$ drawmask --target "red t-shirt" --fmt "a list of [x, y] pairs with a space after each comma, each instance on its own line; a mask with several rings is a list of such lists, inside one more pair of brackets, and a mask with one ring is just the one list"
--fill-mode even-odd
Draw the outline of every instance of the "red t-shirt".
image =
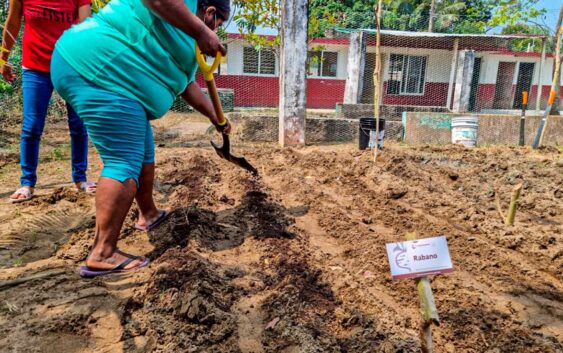
[[50, 72], [50, 62], [55, 43], [63, 33], [66, 30], [78, 22], [78, 8], [87, 5], [91, 5], [91, 0], [21, 0], [23, 5], [24, 25], [22, 56], [22, 64], [25, 68], [37, 70], [43, 72]]

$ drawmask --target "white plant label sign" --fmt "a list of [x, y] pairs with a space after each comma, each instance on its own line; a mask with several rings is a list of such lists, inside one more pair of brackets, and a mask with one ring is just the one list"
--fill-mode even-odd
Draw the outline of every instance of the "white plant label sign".
[[447, 241], [445, 236], [421, 239], [394, 243], [390, 243], [386, 244], [387, 253], [390, 265], [391, 272], [393, 279], [398, 279], [413, 278], [444, 273], [453, 272], [453, 266], [449, 252]]

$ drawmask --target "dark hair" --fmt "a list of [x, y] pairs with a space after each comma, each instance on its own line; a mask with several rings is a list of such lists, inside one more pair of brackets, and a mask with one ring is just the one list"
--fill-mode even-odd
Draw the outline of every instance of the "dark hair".
[[228, 18], [230, 14], [231, 9], [230, 4], [230, 0], [198, 0], [198, 11], [202, 9], [211, 6], [217, 7], [216, 8], [219, 16], [222, 17], [224, 21], [228, 20]]

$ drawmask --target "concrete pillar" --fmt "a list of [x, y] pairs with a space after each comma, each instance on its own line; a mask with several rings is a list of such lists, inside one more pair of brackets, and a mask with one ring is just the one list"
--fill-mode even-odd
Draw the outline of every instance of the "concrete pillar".
[[475, 58], [475, 52], [472, 50], [462, 50], [459, 54], [455, 85], [455, 91], [453, 101], [453, 106], [452, 111], [460, 113], [464, 113], [468, 111], [470, 98], [471, 86], [473, 74]]
[[542, 48], [541, 57], [539, 65], [538, 76], [536, 102], [536, 111], [540, 111], [541, 109], [541, 104], [543, 85], [542, 79], [543, 73], [543, 69], [545, 65], [546, 57], [546, 51], [547, 41], [544, 37], [544, 39], [542, 39]]
[[305, 143], [306, 101], [307, 86], [306, 73], [306, 68], [308, 45], [308, 0], [281, 0], [281, 29], [280, 34], [281, 38], [280, 51], [280, 100], [279, 123], [279, 142], [281, 146], [288, 146], [301, 145]]
[[367, 41], [364, 31], [350, 33], [350, 43], [348, 56], [347, 75], [343, 104], [358, 104], [362, 96], [365, 66], [366, 48]]
[[455, 40], [454, 38], [453, 53], [449, 82], [448, 89], [448, 93], [447, 97], [446, 108], [449, 109], [452, 107], [452, 101], [454, 89], [456, 71], [458, 58], [459, 40], [459, 38], [456, 38]]

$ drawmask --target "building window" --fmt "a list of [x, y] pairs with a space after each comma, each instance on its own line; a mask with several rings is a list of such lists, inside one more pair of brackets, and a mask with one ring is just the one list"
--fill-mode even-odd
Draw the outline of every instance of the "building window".
[[[227, 75], [228, 61], [228, 55], [226, 56], [222, 56], [222, 58], [220, 64], [214, 73], [218, 75]], [[208, 65], [212, 65], [215, 61], [215, 57], [210, 56], [206, 56], [206, 61]], [[223, 44], [223, 45], [228, 52], [228, 46], [227, 44]]]
[[243, 54], [243, 72], [247, 74], [276, 75], [276, 57], [275, 52], [271, 49], [262, 49], [259, 51], [251, 47], [244, 47]]
[[397, 54], [391, 54], [389, 68], [389, 77], [387, 89], [387, 94], [397, 95], [402, 94], [423, 94], [424, 90], [427, 58], [424, 56], [413, 56]]
[[309, 76], [314, 77], [337, 77], [338, 61], [338, 52], [317, 51], [315, 52], [308, 52], [308, 66], [309, 70], [308, 72]]

